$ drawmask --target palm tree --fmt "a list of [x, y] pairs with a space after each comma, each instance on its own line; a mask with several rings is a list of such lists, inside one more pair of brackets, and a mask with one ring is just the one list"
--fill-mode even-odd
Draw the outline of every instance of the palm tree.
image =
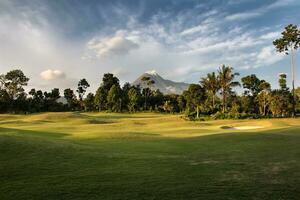
[[223, 65], [219, 68], [218, 73], [218, 78], [220, 85], [222, 97], [222, 112], [225, 113], [227, 109], [227, 98], [228, 96], [231, 92], [232, 87], [240, 86], [239, 82], [234, 81], [234, 78], [240, 74], [238, 73], [233, 73], [233, 68], [228, 66]]
[[217, 91], [220, 89], [220, 86], [218, 78], [215, 73], [216, 72], [212, 72], [207, 74], [207, 77], [203, 78], [200, 80], [200, 84], [207, 90], [209, 94], [212, 98], [212, 107], [215, 108], [215, 99]]
[[283, 52], [287, 55], [290, 54], [291, 56], [292, 79], [292, 85], [293, 103], [293, 117], [295, 114], [295, 103], [296, 105], [295, 98], [295, 85], [294, 87], [295, 81], [295, 62], [294, 60], [295, 52], [299, 47], [300, 49], [300, 29], [298, 29], [297, 25], [290, 24], [284, 28], [286, 29], [281, 33], [282, 35], [282, 37], [273, 41], [273, 43], [275, 47], [278, 52]]

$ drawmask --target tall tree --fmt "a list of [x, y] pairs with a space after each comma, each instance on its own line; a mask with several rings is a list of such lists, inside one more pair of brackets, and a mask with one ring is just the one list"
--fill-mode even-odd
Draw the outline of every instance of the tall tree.
[[196, 116], [198, 119], [200, 114], [200, 110], [201, 104], [203, 104], [206, 98], [206, 92], [204, 88], [198, 84], [191, 84], [186, 92], [184, 92], [184, 95], [187, 102], [187, 104], [190, 110], [192, 110], [196, 111]]
[[200, 84], [208, 91], [209, 95], [212, 99], [212, 107], [214, 110], [215, 106], [215, 100], [217, 91], [220, 89], [220, 84], [218, 78], [215, 73], [216, 72], [212, 72], [207, 74], [207, 77], [201, 79]]
[[22, 71], [17, 69], [18, 70], [13, 70], [8, 72], [4, 77], [3, 75], [1, 79], [2, 81], [0, 82], [4, 82], [4, 86], [11, 100], [13, 100], [17, 98], [18, 96], [24, 92], [24, 90], [23, 86], [27, 86], [29, 80], [30, 79], [26, 77]]
[[143, 88], [142, 92], [144, 96], [144, 107], [146, 111], [147, 109], [147, 101], [150, 96], [152, 91], [151, 90], [151, 86], [156, 82], [149, 77], [145, 76], [144, 77], [143, 76], [141, 80], [146, 86], [146, 88]]
[[77, 91], [79, 97], [79, 101], [82, 102], [83, 98], [84, 95], [88, 87], [90, 87], [89, 83], [87, 81], [84, 77], [83, 79], [81, 79], [78, 83], [78, 87], [76, 91]]
[[244, 94], [243, 98], [242, 96], [244, 111], [252, 113], [259, 113], [259, 107], [258, 105], [257, 96], [261, 90], [260, 88], [260, 84], [262, 81], [258, 78], [257, 78], [255, 74], [251, 74], [251, 75], [246, 76], [241, 79], [243, 88], [245, 89]]
[[289, 25], [285, 27], [285, 30], [280, 34], [282, 35], [281, 38], [275, 40], [273, 43], [275, 47], [278, 52], [283, 52], [287, 55], [289, 55], [290, 53], [291, 58], [292, 78], [292, 82], [293, 102], [293, 117], [295, 114], [295, 64], [294, 60], [295, 52], [300, 46], [300, 29], [298, 29], [297, 25], [289, 24]]
[[76, 97], [73, 90], [69, 88], [68, 88], [64, 90], [64, 96], [67, 101], [69, 109], [72, 110], [75, 108], [75, 103], [76, 105], [75, 100], [76, 102]]
[[103, 110], [107, 108], [107, 99], [108, 93], [112, 86], [115, 85], [119, 87], [120, 87], [119, 83], [119, 79], [112, 74], [111, 73], [107, 73], [103, 75], [102, 82], [96, 92], [95, 97], [95, 104], [97, 107], [99, 111]]
[[97, 108], [99, 112], [106, 109], [107, 98], [107, 94], [103, 86], [101, 86], [97, 89], [94, 100], [95, 105]]
[[135, 88], [131, 88], [130, 90], [129, 88], [128, 95], [128, 110], [131, 112], [135, 112], [136, 110], [137, 104], [138, 106], [139, 95]]
[[84, 105], [85, 111], [93, 111], [95, 110], [95, 106], [94, 101], [95, 98], [93, 93], [88, 93], [85, 99], [84, 100]]
[[287, 81], [286, 78], [287, 80], [287, 75], [283, 73], [279, 74], [279, 80], [278, 80], [280, 88], [282, 91], [287, 91], [288, 89], [287, 85]]
[[229, 94], [230, 96], [231, 90], [232, 88], [240, 85], [239, 82], [234, 81], [235, 77], [239, 75], [239, 73], [235, 73], [233, 72], [233, 68], [228, 66], [223, 65], [219, 68], [218, 73], [218, 79], [220, 83], [221, 92], [222, 98], [222, 111], [224, 114], [227, 110], [227, 100]]
[[103, 75], [102, 84], [101, 84], [107, 94], [108, 92], [114, 84], [115, 85], [117, 86], [120, 87], [119, 80], [119, 79], [112, 74], [111, 73], [107, 73]]
[[108, 93], [107, 98], [108, 105], [111, 111], [116, 112], [120, 112], [121, 110], [122, 104], [121, 99], [122, 101], [121, 91], [120, 87], [117, 85], [113, 85], [110, 89]]
[[260, 113], [264, 116], [267, 114], [267, 106], [269, 105], [269, 101], [270, 97], [271, 87], [270, 83], [269, 83], [265, 81], [261, 81], [260, 85], [259, 86], [260, 91], [256, 98], [258, 98], [257, 99], [259, 106]]

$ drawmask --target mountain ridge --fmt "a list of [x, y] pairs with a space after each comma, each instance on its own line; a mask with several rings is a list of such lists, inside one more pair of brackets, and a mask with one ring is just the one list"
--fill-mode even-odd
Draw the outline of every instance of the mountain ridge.
[[[143, 88], [147, 88], [148, 87], [153, 90], [155, 90], [159, 89], [162, 93], [167, 94], [182, 94], [183, 91], [187, 89], [189, 85], [188, 83], [180, 82], [176, 82], [171, 80], [165, 79], [158, 74], [155, 70], [151, 70], [153, 71], [148, 71], [144, 73], [140, 76], [132, 83], [133, 85], [138, 86], [138, 85]], [[150, 86], [149, 86], [144, 82], [142, 80], [143, 77], [149, 77], [151, 81], [152, 79], [154, 82], [154, 84]]]

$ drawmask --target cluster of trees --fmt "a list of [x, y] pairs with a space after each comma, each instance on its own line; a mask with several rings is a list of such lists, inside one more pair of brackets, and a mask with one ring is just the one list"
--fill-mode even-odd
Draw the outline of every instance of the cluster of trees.
[[[294, 91], [287, 88], [286, 74], [280, 74], [279, 79], [279, 84], [280, 88], [272, 90], [270, 85], [266, 80], [261, 80], [254, 74], [246, 76], [241, 78], [241, 82], [236, 81], [239, 74], [234, 72], [233, 68], [223, 65], [218, 71], [207, 74], [207, 76], [200, 79], [199, 84], [191, 84], [187, 90], [180, 95], [172, 94], [166, 95], [157, 90], [151, 90], [151, 85], [156, 83], [148, 77], [142, 79], [150, 87], [144, 88], [126, 83], [121, 87], [118, 78], [110, 73], [104, 74], [100, 85], [95, 94], [91, 93], [85, 94], [87, 89], [90, 85], [86, 79], [80, 79], [76, 92], [69, 88], [64, 90], [63, 95], [65, 102], [61, 101], [60, 91], [57, 87], [48, 92], [44, 92], [40, 90], [31, 89], [27, 94], [23, 87], [27, 85], [29, 78], [26, 77], [21, 70], [13, 70], [5, 74], [0, 76], [0, 112], [25, 113], [52, 111], [100, 111], [123, 112], [151, 111], [173, 113], [184, 113], [191, 118], [199, 118], [205, 116], [210, 116], [216, 118], [271, 117], [284, 117], [291, 116], [293, 112], [293, 103], [296, 102], [297, 111], [299, 112], [300, 104], [299, 100], [300, 94], [300, 87]], [[243, 87], [244, 91], [239, 96], [233, 89], [239, 86]], [[295, 99], [292, 93], [296, 94]]]
[[[147, 87], [143, 88], [126, 83], [121, 87], [118, 78], [112, 74], [108, 73], [103, 76], [102, 81], [95, 94], [89, 93], [85, 96], [87, 89], [90, 85], [86, 79], [80, 79], [76, 92], [69, 88], [64, 90], [63, 95], [66, 103], [60, 100], [60, 92], [58, 88], [54, 88], [51, 92], [44, 92], [40, 90], [31, 89], [27, 94], [22, 87], [26, 86], [29, 80], [21, 70], [13, 70], [0, 76], [0, 112], [26, 113], [50, 111], [99, 111], [122, 112], [152, 111], [173, 113], [178, 112], [185, 113], [190, 118], [199, 118], [202, 116], [210, 116], [214, 118], [222, 118], [275, 117], [281, 117], [294, 116], [300, 109], [300, 88], [295, 89], [294, 84], [294, 51], [300, 47], [300, 31], [296, 25], [288, 25], [282, 33], [282, 37], [274, 41], [273, 43], [277, 51], [291, 55], [292, 77], [292, 90], [287, 87], [286, 74], [280, 74], [279, 79], [279, 89], [272, 89], [270, 83], [264, 80], [260, 80], [256, 75], [252, 74], [241, 78], [241, 82], [237, 81], [238, 73], [234, 72], [233, 68], [225, 65], [221, 66], [217, 72], [208, 73], [206, 77], [201, 78], [198, 84], [191, 84], [187, 90], [180, 95], [171, 94], [169, 95], [163, 94], [158, 90], [151, 90], [151, 86], [156, 83], [149, 77], [143, 77], [142, 80]], [[242, 94], [237, 94], [234, 90], [235, 87], [243, 87], [244, 90]]]

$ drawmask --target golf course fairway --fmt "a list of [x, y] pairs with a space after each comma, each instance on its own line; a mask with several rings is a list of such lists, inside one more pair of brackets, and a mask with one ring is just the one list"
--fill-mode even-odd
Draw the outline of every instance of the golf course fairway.
[[148, 113], [124, 114], [66, 112], [68, 113], [46, 113], [26, 115], [14, 115], [4, 114], [0, 115], [0, 200], [51, 199], [55, 200], [62, 199], [164, 199], [194, 199], [217, 200], [222, 199], [239, 200], [248, 199], [259, 200], [295, 200], [300, 199], [300, 119], [223, 120], [197, 122], [187, 121], [176, 115]]

